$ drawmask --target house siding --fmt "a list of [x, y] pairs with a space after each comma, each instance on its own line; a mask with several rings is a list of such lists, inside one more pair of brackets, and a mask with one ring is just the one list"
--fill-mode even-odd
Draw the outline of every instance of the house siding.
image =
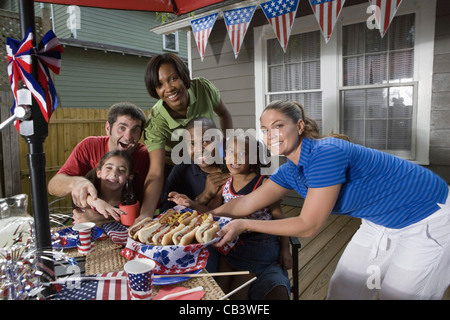
[[[163, 47], [162, 36], [152, 33], [149, 29], [158, 25], [162, 22], [157, 19], [156, 13], [148, 12], [114, 10], [86, 7], [80, 7], [80, 29], [77, 30], [77, 39], [92, 42], [150, 52], [163, 52]], [[67, 20], [69, 16], [67, 12], [67, 6], [58, 5], [54, 5], [55, 19], [55, 32], [59, 38], [66, 38], [70, 37], [70, 32], [67, 26]], [[187, 48], [186, 33], [180, 32], [179, 37], [180, 48], [179, 53], [183, 58], [187, 58]]]
[[60, 105], [63, 107], [78, 108], [82, 107], [95, 108], [107, 108], [113, 104], [120, 101], [129, 101], [134, 103], [144, 109], [151, 107], [157, 101], [148, 95], [144, 82], [144, 78], [145, 68], [148, 61], [148, 57], [139, 57], [131, 55], [124, 55], [117, 53], [106, 53], [102, 51], [71, 47], [67, 46], [65, 49], [63, 64], [60, 75], [55, 77], [55, 84], [57, 88], [60, 99]]

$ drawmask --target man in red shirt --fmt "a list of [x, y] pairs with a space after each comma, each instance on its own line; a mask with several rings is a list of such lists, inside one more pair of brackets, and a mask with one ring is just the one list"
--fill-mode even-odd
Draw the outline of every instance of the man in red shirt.
[[[132, 155], [134, 162], [134, 176], [136, 189], [135, 192], [138, 199], [142, 204], [142, 200], [145, 179], [149, 168], [149, 156], [148, 151], [145, 145], [139, 142], [146, 120], [145, 114], [140, 108], [133, 104], [128, 102], [120, 102], [111, 106], [108, 113], [108, 119], [105, 125], [106, 136], [94, 136], [88, 137], [83, 140], [76, 146], [67, 160], [54, 177], [49, 182], [48, 187], [48, 191], [51, 195], [62, 197], [70, 193], [72, 197], [73, 202], [76, 207], [84, 208], [88, 207], [87, 200], [88, 194], [95, 200], [97, 197], [97, 191], [92, 182], [88, 180], [85, 176], [90, 170], [96, 168], [102, 156], [106, 153], [113, 150], [126, 150]], [[109, 214], [105, 212], [99, 212], [102, 214]]]

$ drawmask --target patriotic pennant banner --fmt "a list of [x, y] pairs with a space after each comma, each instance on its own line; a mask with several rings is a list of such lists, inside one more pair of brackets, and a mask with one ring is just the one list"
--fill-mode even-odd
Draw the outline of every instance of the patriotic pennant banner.
[[345, 0], [309, 0], [313, 11], [316, 18], [319, 24], [326, 42], [328, 43], [332, 33], [337, 20], [342, 10]]
[[223, 12], [225, 22], [233, 49], [234, 50], [235, 58], [237, 58], [244, 38], [254, 13], [256, 9], [256, 5], [254, 6], [246, 7], [237, 9], [229, 10]]
[[219, 13], [215, 13], [205, 17], [199, 18], [191, 21], [191, 25], [200, 55], [203, 62], [203, 60], [207, 43], [210, 34]]
[[267, 2], [261, 3], [261, 7], [269, 22], [271, 24], [274, 31], [275, 32], [280, 44], [285, 52], [287, 47], [291, 31], [295, 18], [296, 13], [298, 6], [299, 0], [273, 0]]
[[403, 0], [369, 0], [369, 2], [375, 10], [375, 21], [380, 31], [381, 37], [384, 37], [385, 34], [396, 13], [396, 12], [402, 1]]
[[[40, 44], [37, 53], [33, 45], [33, 38], [32, 29], [29, 27], [24, 38], [21, 42], [11, 38], [6, 38], [7, 64], [7, 68], [12, 91], [15, 99], [14, 103], [11, 109], [11, 113], [14, 114], [14, 110], [17, 102], [17, 92], [19, 84], [21, 80], [30, 91], [37, 102], [47, 123], [52, 113], [57, 104], [56, 91], [48, 70], [49, 66], [55, 73], [59, 73], [62, 47], [52, 31], [49, 31], [43, 38]], [[39, 81], [44, 88], [42, 88], [32, 75], [32, 57], [35, 53], [38, 58], [38, 73]], [[16, 120], [16, 127], [19, 131], [18, 123]]]

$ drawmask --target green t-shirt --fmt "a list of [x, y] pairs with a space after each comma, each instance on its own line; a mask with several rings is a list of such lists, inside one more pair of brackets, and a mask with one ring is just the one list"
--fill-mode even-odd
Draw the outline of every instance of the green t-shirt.
[[145, 143], [149, 152], [158, 149], [165, 148], [166, 154], [170, 154], [173, 147], [180, 142], [178, 135], [172, 142], [172, 134], [177, 128], [182, 128], [191, 120], [198, 117], [208, 117], [214, 120], [214, 109], [219, 105], [220, 99], [220, 92], [210, 81], [204, 78], [195, 78], [191, 80], [191, 85], [188, 90], [189, 98], [189, 104], [187, 112], [187, 118], [181, 119], [175, 119], [171, 117], [163, 105], [161, 98], [152, 108], [144, 132], [144, 137]]

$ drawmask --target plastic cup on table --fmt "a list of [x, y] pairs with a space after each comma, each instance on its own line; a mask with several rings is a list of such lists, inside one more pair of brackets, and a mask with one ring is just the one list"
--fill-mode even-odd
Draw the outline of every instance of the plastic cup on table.
[[75, 224], [72, 228], [73, 230], [78, 232], [77, 243], [78, 252], [84, 254], [86, 254], [94, 250], [94, 239], [93, 235], [95, 224], [96, 223], [90, 222], [85, 222], [87, 223], [83, 223]]
[[124, 269], [127, 274], [128, 281], [127, 281], [131, 294], [133, 300], [152, 300], [152, 296], [153, 276], [156, 263], [150, 259], [135, 259], [130, 261], [125, 264]]
[[140, 213], [140, 204], [138, 200], [135, 204], [127, 205], [121, 203], [119, 206], [119, 209], [127, 213], [126, 215], [121, 213], [120, 218], [121, 224], [125, 226], [129, 227], [133, 225], [135, 220], [139, 215]]

